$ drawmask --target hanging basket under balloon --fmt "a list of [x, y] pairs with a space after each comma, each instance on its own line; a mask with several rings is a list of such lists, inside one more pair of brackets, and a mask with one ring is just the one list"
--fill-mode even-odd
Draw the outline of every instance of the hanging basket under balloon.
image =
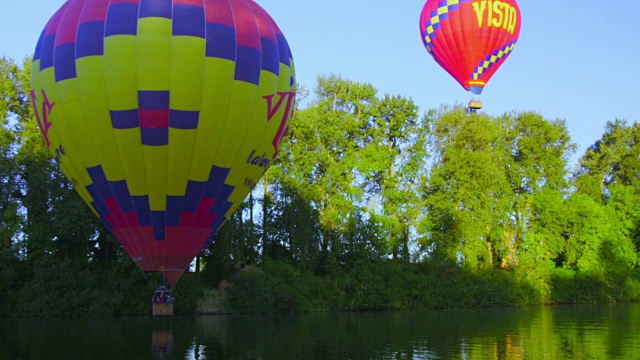
[[172, 294], [172, 291], [164, 286], [160, 286], [159, 288], [155, 290], [152, 300], [152, 316], [173, 316], [173, 307], [175, 299]]

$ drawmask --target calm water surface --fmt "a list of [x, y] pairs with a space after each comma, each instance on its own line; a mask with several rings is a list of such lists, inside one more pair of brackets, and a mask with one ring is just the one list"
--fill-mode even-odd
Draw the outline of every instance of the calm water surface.
[[640, 304], [550, 307], [391, 313], [351, 313], [284, 316], [220, 316], [157, 318], [146, 317], [113, 319], [55, 319], [51, 320], [9, 319], [0, 320], [0, 359], [330, 359], [619, 359], [640, 359]]

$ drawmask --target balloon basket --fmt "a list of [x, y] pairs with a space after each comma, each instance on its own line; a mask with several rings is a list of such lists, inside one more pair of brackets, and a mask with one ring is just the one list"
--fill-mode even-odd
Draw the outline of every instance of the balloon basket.
[[481, 101], [477, 100], [471, 100], [468, 104], [468, 111], [474, 113], [478, 111], [476, 110], [482, 109], [483, 104], [482, 103]]
[[154, 303], [153, 306], [152, 311], [152, 315], [155, 316], [172, 316], [173, 314], [173, 303], [168, 303], [162, 304], [158, 303]]
[[173, 307], [174, 303], [174, 299], [172, 295], [172, 291], [168, 289], [163, 285], [158, 288], [154, 293], [152, 300], [152, 316], [172, 316], [174, 311]]

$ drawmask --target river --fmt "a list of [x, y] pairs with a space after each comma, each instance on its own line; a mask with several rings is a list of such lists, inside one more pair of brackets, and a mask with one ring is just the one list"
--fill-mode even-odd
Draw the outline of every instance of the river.
[[0, 319], [0, 359], [377, 359], [640, 359], [640, 304], [618, 304], [614, 305], [594, 305], [433, 311], [423, 312], [375, 313], [342, 313], [254, 316], [247, 315], [158, 318], [146, 317], [66, 319]]

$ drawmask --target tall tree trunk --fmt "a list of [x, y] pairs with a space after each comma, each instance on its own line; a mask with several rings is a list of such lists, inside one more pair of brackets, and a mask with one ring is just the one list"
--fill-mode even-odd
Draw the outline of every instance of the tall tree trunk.
[[268, 215], [270, 199], [270, 195], [268, 189], [268, 184], [266, 180], [263, 180], [263, 199], [262, 206], [263, 204], [262, 211], [262, 243], [263, 255], [271, 256], [272, 250], [268, 238]]
[[200, 283], [201, 265], [201, 257], [199, 253], [196, 257], [196, 266], [195, 270], [196, 274], [196, 282], [199, 283]]
[[250, 247], [247, 258], [247, 263], [256, 263], [255, 257], [255, 253], [256, 241], [254, 231], [254, 226], [253, 208], [254, 204], [253, 195], [253, 189], [249, 194], [249, 225], [248, 244], [246, 244]]
[[407, 263], [411, 262], [410, 261], [409, 246], [409, 226], [405, 224], [402, 236], [402, 253], [403, 261]]

